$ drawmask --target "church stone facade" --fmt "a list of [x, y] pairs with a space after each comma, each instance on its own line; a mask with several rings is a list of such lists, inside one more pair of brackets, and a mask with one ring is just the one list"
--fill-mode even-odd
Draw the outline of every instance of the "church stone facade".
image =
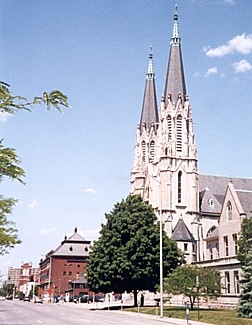
[[152, 49], [150, 52], [140, 122], [137, 129], [134, 160], [131, 175], [131, 194], [140, 194], [145, 202], [152, 205], [161, 221], [168, 236], [176, 240], [178, 246], [185, 254], [188, 263], [196, 263], [205, 267], [217, 267], [221, 273], [224, 287], [222, 298], [223, 303], [236, 303], [240, 292], [238, 281], [240, 274], [240, 264], [236, 258], [237, 250], [237, 240], [239, 236], [242, 218], [249, 216], [252, 209], [252, 179], [247, 179], [206, 175], [199, 174], [197, 163], [197, 150], [193, 128], [192, 111], [186, 87], [182, 57], [181, 40], [179, 32], [177, 9], [175, 10], [165, 86], [159, 109], [157, 104]]

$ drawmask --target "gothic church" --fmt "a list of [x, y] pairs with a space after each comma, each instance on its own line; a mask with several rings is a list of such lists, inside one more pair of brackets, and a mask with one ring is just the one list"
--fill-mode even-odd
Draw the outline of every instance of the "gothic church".
[[232, 178], [199, 174], [197, 164], [197, 151], [193, 127], [192, 112], [186, 87], [183, 66], [181, 44], [178, 22], [178, 14], [176, 8], [173, 20], [173, 27], [165, 86], [159, 109], [157, 104], [152, 49], [150, 52], [140, 122], [137, 129], [134, 160], [131, 175], [131, 194], [140, 194], [145, 202], [152, 205], [163, 224], [167, 234], [177, 242], [179, 248], [184, 251], [188, 263], [195, 263], [207, 267], [217, 267], [221, 273], [224, 287], [222, 298], [222, 303], [237, 303], [240, 290], [238, 281], [240, 274], [240, 264], [236, 258], [237, 250], [237, 240], [239, 235], [242, 218], [249, 215], [252, 210], [252, 179]]

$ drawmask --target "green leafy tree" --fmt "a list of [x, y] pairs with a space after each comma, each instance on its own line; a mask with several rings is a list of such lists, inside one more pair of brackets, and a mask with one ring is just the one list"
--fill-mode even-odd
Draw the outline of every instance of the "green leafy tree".
[[171, 274], [164, 280], [164, 290], [175, 295], [183, 295], [189, 298], [191, 307], [193, 309], [195, 302], [197, 298], [203, 298], [204, 300], [215, 299], [220, 295], [221, 291], [221, 281], [219, 272], [213, 268], [204, 268], [194, 265], [181, 265]]
[[15, 286], [14, 284], [11, 284], [6, 281], [4, 281], [1, 288], [0, 289], [0, 296], [9, 297], [7, 296], [12, 296], [13, 294], [13, 293]]
[[238, 252], [237, 257], [238, 259], [241, 263], [241, 265], [246, 265], [246, 260], [248, 256], [249, 251], [252, 249], [252, 218], [250, 217], [245, 217], [242, 222], [240, 236], [238, 242]]
[[238, 252], [237, 257], [241, 264], [242, 271], [241, 276], [239, 281], [241, 289], [240, 299], [237, 308], [237, 315], [241, 317], [252, 318], [252, 277], [251, 279], [252, 271], [252, 217], [245, 217], [242, 222], [240, 237], [238, 241]]
[[252, 250], [251, 248], [246, 257], [246, 261], [244, 265], [242, 265], [242, 270], [240, 282], [241, 292], [239, 302], [237, 308], [237, 315], [241, 317], [248, 318], [252, 318], [252, 265]]
[[[45, 105], [48, 110], [53, 107], [60, 111], [65, 107], [71, 108], [68, 103], [68, 99], [64, 94], [57, 90], [47, 93], [45, 91], [41, 97], [35, 97], [33, 100], [29, 101], [25, 98], [21, 96], [15, 96], [11, 94], [10, 86], [4, 82], [0, 82], [0, 112], [2, 113], [13, 114], [20, 110], [31, 111], [32, 107], [39, 104]], [[10, 249], [21, 242], [18, 236], [18, 232], [14, 222], [8, 219], [9, 216], [14, 206], [17, 202], [17, 200], [10, 198], [6, 198], [0, 195], [0, 256], [8, 253]], [[3, 146], [3, 140], [0, 140], [0, 183], [6, 177], [16, 180], [24, 184], [23, 179], [25, 175], [25, 171], [20, 167], [21, 161], [14, 149]]]
[[[159, 224], [156, 223], [157, 219], [153, 208], [149, 205], [144, 204], [140, 196], [130, 195], [115, 205], [113, 210], [106, 215], [107, 223], [102, 225], [99, 239], [95, 241], [89, 258], [88, 275], [88, 285], [90, 289], [96, 292], [115, 292], [120, 293], [133, 291], [134, 295], [134, 304], [137, 305], [137, 294], [138, 290], [147, 290], [154, 291], [160, 280], [160, 249]], [[176, 242], [168, 238], [163, 230], [163, 271], [165, 276], [175, 269], [183, 260], [183, 256], [181, 252], [177, 247]]]

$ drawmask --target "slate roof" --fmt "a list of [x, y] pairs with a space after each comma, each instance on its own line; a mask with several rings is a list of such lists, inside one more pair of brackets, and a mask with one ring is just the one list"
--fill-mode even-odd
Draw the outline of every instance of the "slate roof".
[[200, 192], [206, 189], [207, 188], [209, 188], [214, 195], [224, 195], [228, 184], [231, 180], [236, 190], [247, 190], [252, 191], [252, 178], [239, 178], [223, 176], [215, 176], [209, 175], [199, 174], [199, 188]]
[[243, 209], [247, 216], [251, 216], [252, 214], [252, 191], [242, 191], [236, 190], [236, 192], [237, 194]]
[[75, 257], [80, 256], [84, 256], [88, 257], [89, 256], [90, 248], [91, 241], [86, 240], [77, 232], [77, 228], [75, 228], [74, 234], [67, 239], [67, 237], [62, 241], [60, 246], [59, 246], [53, 251], [52, 256], [56, 257], [57, 256], [71, 256]]
[[[199, 174], [199, 180], [200, 202], [200, 207], [201, 213], [212, 214], [220, 214], [226, 191], [229, 182], [232, 181], [232, 182], [237, 193], [239, 193], [242, 200], [241, 205], [242, 203], [243, 209], [249, 211], [249, 205], [250, 207], [249, 198], [251, 203], [251, 198], [249, 193], [252, 191], [252, 178], [239, 178], [223, 176], [216, 176]], [[209, 201], [212, 197], [214, 205], [210, 206]]]
[[184, 219], [179, 219], [179, 220], [177, 224], [174, 229], [173, 234], [172, 232], [171, 238], [176, 241], [193, 242], [195, 242], [195, 240], [192, 234], [191, 233], [183, 220]]

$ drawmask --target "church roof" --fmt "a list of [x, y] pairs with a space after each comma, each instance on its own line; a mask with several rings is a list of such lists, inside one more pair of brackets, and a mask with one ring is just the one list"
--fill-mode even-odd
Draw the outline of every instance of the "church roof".
[[242, 207], [247, 216], [251, 216], [252, 214], [252, 191], [246, 191], [236, 190], [236, 192], [240, 201]]
[[199, 188], [200, 192], [206, 189], [207, 188], [215, 195], [224, 195], [228, 184], [231, 180], [236, 190], [247, 190], [252, 191], [252, 178], [242, 178], [232, 177], [222, 176], [218, 176], [199, 174]]
[[[237, 192], [244, 210], [244, 211], [248, 213], [250, 204], [247, 200], [252, 192], [252, 179], [248, 178], [240, 178], [221, 176], [205, 175], [199, 174], [199, 181], [200, 203], [200, 209], [202, 213], [216, 214], [220, 213], [227, 187], [229, 182], [232, 181], [234, 187]], [[211, 205], [211, 200], [213, 200]]]
[[170, 44], [170, 52], [168, 64], [166, 80], [164, 93], [165, 101], [170, 94], [171, 96], [172, 102], [175, 103], [177, 102], [178, 96], [180, 93], [182, 101], [184, 101], [186, 93], [185, 79], [182, 59], [181, 44], [181, 39], [179, 34], [178, 21], [177, 6], [174, 14], [173, 33]]
[[183, 220], [184, 219], [179, 219], [179, 220], [176, 226], [175, 227], [173, 232], [171, 238], [176, 241], [194, 242], [196, 241], [191, 233]]
[[152, 51], [151, 49], [149, 56], [149, 60], [148, 71], [146, 75], [146, 80], [142, 109], [140, 121], [140, 130], [142, 131], [144, 124], [149, 131], [152, 125], [156, 126], [156, 123], [158, 123], [158, 109], [156, 96], [155, 79], [155, 75], [153, 69], [153, 58]]

